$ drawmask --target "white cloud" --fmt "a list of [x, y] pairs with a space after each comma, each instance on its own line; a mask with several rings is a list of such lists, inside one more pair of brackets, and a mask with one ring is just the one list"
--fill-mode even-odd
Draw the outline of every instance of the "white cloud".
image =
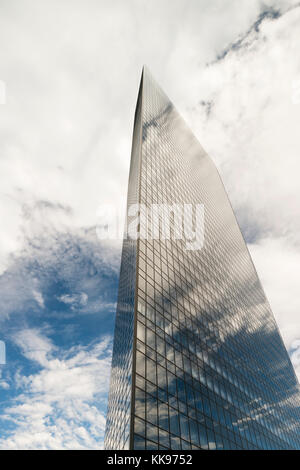
[[299, 290], [300, 232], [300, 188], [298, 178], [300, 167], [299, 159], [300, 147], [298, 136], [298, 125], [300, 117], [300, 106], [293, 102], [293, 82], [300, 74], [299, 64], [295, 59], [300, 39], [297, 25], [300, 18], [300, 8], [296, 8], [275, 20], [266, 17], [257, 30], [253, 28], [236, 48], [228, 48], [228, 53], [223, 59], [201, 70], [197, 77], [199, 85], [204, 91], [202, 98], [203, 104], [185, 112], [193, 116], [193, 127], [201, 142], [218, 166], [235, 211], [250, 248], [256, 266], [287, 347], [289, 351], [293, 342], [300, 337], [299, 308], [298, 294]]
[[291, 345], [300, 335], [300, 300], [298, 294], [300, 290], [300, 251], [296, 250], [284, 238], [268, 239], [260, 240], [257, 244], [249, 245], [249, 248], [267, 296], [273, 309], [282, 334], [286, 344]]
[[0, 448], [11, 449], [74, 449], [101, 448], [105, 426], [104, 410], [110, 370], [111, 346], [111, 338], [107, 337], [89, 347], [75, 346], [69, 351], [58, 350], [49, 339], [39, 331], [30, 329], [20, 332], [14, 339], [17, 345], [21, 347], [25, 357], [31, 361], [37, 362], [42, 368], [38, 373], [17, 376], [18, 387], [22, 386], [22, 392], [14, 400], [15, 404], [6, 408], [3, 413], [2, 419], [12, 422], [16, 429], [0, 439]]
[[[3, 134], [0, 168], [3, 181], [0, 211], [6, 229], [1, 231], [0, 267], [3, 271], [10, 266], [12, 252], [16, 257], [25, 247], [29, 256], [34, 248], [30, 242], [33, 238], [43, 244], [60, 234], [95, 226], [98, 203], [113, 202], [124, 206], [129, 162], [132, 120], [141, 65], [147, 62], [155, 76], [193, 127], [201, 142], [219, 166], [227, 189], [245, 233], [255, 236], [261, 232], [282, 235], [283, 230], [296, 239], [299, 229], [299, 210], [298, 159], [299, 151], [298, 128], [300, 105], [293, 104], [293, 84], [300, 74], [297, 60], [299, 7], [276, 19], [261, 18], [268, 12], [283, 12], [297, 5], [297, 1], [279, 0], [236, 0], [211, 2], [207, 0], [185, 2], [176, 0], [170, 9], [168, 0], [157, 3], [133, 1], [125, 5], [123, 1], [110, 4], [93, 0], [87, 10], [80, 2], [45, 2], [21, 6], [13, 1], [3, 7], [0, 23], [0, 41], [10, 47], [3, 48], [2, 78], [7, 84], [7, 104], [1, 110], [0, 121]], [[224, 49], [229, 51], [224, 60], [207, 67]], [[204, 108], [196, 104], [202, 101], [213, 103], [208, 119]], [[27, 298], [32, 288], [19, 285], [22, 298]], [[116, 248], [107, 246], [107, 257], [115, 258]], [[14, 281], [6, 279], [8, 289], [15, 289]], [[229, 49], [239, 40], [239, 48]], [[259, 20], [259, 29], [251, 28]]]
[[75, 294], [68, 294], [62, 295], [58, 297], [58, 300], [64, 303], [71, 305], [75, 305], [79, 304], [82, 305], [86, 305], [88, 300], [88, 296], [86, 293], [82, 292], [83, 293]]
[[45, 304], [44, 306], [44, 300], [41, 292], [39, 292], [35, 290], [33, 290], [33, 296], [36, 301], [41, 308], [44, 308]]
[[[78, 246], [88, 257], [93, 250], [91, 269], [94, 273], [105, 263], [118, 271], [119, 247], [109, 244], [96, 249], [94, 228], [99, 204], [113, 202], [124, 207], [127, 185], [134, 107], [142, 64], [147, 63], [155, 76], [194, 130], [200, 141], [218, 165], [252, 252], [254, 260], [288, 348], [299, 373], [298, 348], [300, 329], [298, 318], [299, 240], [299, 149], [298, 128], [300, 105], [295, 104], [294, 82], [300, 78], [300, 69], [297, 61], [299, 40], [299, 7], [274, 20], [260, 16], [277, 9], [282, 12], [298, 4], [296, 0], [215, 0], [181, 0], [152, 2], [138, 0], [106, 2], [91, 0], [87, 9], [82, 1], [17, 2], [12, 0], [1, 5], [0, 29], [1, 55], [1, 78], [6, 84], [7, 103], [1, 107], [0, 124], [2, 130], [0, 171], [2, 178], [0, 205], [0, 215], [3, 228], [0, 233], [1, 320], [21, 311], [45, 307], [47, 300], [44, 290], [49, 270], [70, 283], [72, 292], [60, 295], [67, 305], [76, 298], [80, 305], [82, 293], [87, 293], [89, 312], [98, 312], [100, 307], [110, 305], [104, 298], [91, 299], [91, 292], [99, 289], [92, 276], [82, 276], [82, 264], [70, 261], [80, 258]], [[6, 410], [6, 416], [18, 425], [16, 432], [0, 444], [5, 448], [97, 448], [104, 425], [104, 414], [90, 403], [98, 390], [107, 391], [109, 364], [109, 356], [104, 342], [90, 350], [78, 348], [65, 355], [40, 331], [31, 329], [14, 338], [26, 358], [42, 368], [39, 373], [29, 375], [15, 374], [15, 381], [23, 390], [15, 404]], [[224, 59], [213, 63], [225, 52]]]
[[[119, 269], [120, 252], [99, 242], [96, 237], [95, 231], [86, 229], [63, 232], [54, 229], [41, 233], [39, 225], [31, 226], [31, 233], [24, 242], [23, 249], [12, 258], [10, 265], [0, 277], [0, 321], [3, 322], [9, 319], [18, 318], [17, 323], [21, 322], [21, 318], [30, 312], [31, 318], [49, 314], [51, 309], [52, 314], [56, 315], [53, 303], [56, 299], [65, 304], [65, 311], [59, 313], [60, 317], [64, 314], [69, 316], [73, 313], [86, 314], [92, 313], [101, 314], [115, 309], [115, 286]], [[57, 281], [62, 287], [63, 292], [57, 295]]]
[[284, 341], [291, 354], [291, 359], [293, 363], [299, 380], [300, 378], [299, 344], [300, 338], [300, 301], [299, 297], [300, 287], [300, 251], [288, 242], [283, 236], [282, 238], [273, 238], [263, 239], [255, 244], [250, 244], [249, 247], [255, 265], [265, 290], [268, 299], [270, 303]]
[[[85, 293], [76, 293], [72, 294], [64, 294], [56, 298], [61, 302], [70, 306], [72, 310], [80, 311], [82, 313], [99, 313], [103, 311], [110, 311], [115, 312], [117, 306], [116, 302], [107, 302], [103, 299], [101, 295], [97, 295], [95, 302], [91, 302], [91, 305], [88, 305], [88, 299], [88, 295]], [[88, 306], [85, 310], [84, 306]]]
[[13, 338], [14, 342], [20, 347], [24, 356], [29, 359], [35, 361], [42, 366], [46, 366], [48, 363], [48, 355], [53, 351], [54, 347], [53, 343], [48, 338], [43, 335], [36, 329], [24, 329], [15, 334]]
[[7, 381], [1, 380], [0, 381], [0, 388], [5, 389], [3, 390], [8, 390], [10, 387], [9, 383]]
[[200, 83], [205, 91], [202, 100], [213, 103], [208, 119], [205, 112], [194, 111], [194, 125], [204, 146], [218, 164], [228, 192], [245, 230], [252, 226], [253, 230], [269, 232], [276, 236], [285, 234], [297, 238], [299, 232], [299, 207], [300, 191], [297, 175], [299, 167], [299, 152], [298, 125], [300, 114], [300, 106], [292, 103], [292, 82], [300, 73], [300, 69], [295, 57], [299, 42], [297, 25], [300, 17], [300, 7], [275, 20], [266, 20], [261, 24], [259, 32], [253, 30], [247, 39], [241, 44], [239, 49], [230, 51], [225, 59], [203, 70]]
[[9, 263], [9, 255], [22, 248], [24, 227], [31, 218], [36, 203], [41, 200], [52, 204], [43, 208], [43, 218], [36, 221], [46, 232], [53, 224], [66, 230], [95, 225], [98, 203], [112, 202], [124, 207], [128, 172], [134, 107], [142, 64], [146, 62], [178, 106], [184, 103], [193, 106], [203, 98], [210, 86], [201, 80], [198, 69], [219, 55], [225, 46], [247, 30], [263, 10], [272, 6], [285, 9], [296, 2], [290, 1], [231, 0], [225, 3], [221, 0], [213, 2], [207, 0], [173, 1], [171, 9], [168, 0], [157, 2], [135, 1], [110, 3], [91, 0], [88, 8], [78, 1], [29, 2], [23, 5], [13, 1], [2, 5], [0, 24], [0, 40], [2, 45], [1, 72], [7, 85], [7, 104], [1, 108], [0, 122], [2, 131], [0, 168], [2, 177], [2, 194], [0, 204], [0, 215], [6, 226], [0, 235], [0, 267], [4, 271]]

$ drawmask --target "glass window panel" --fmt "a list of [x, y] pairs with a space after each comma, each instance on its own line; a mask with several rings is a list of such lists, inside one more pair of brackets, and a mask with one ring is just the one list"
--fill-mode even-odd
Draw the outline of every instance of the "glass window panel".
[[143, 418], [145, 418], [145, 392], [137, 388], [136, 387], [135, 394], [135, 414], [140, 417]]
[[205, 397], [203, 395], [202, 400], [204, 412], [209, 418], [211, 416], [209, 400]]
[[146, 449], [149, 450], [158, 450], [158, 444], [151, 441], [146, 441]]
[[176, 435], [179, 436], [180, 434], [179, 421], [178, 412], [172, 408], [170, 406], [169, 410], [170, 418], [170, 429], [171, 433]]
[[170, 437], [169, 433], [161, 429], [159, 429], [159, 444], [162, 445], [167, 448], [170, 449]]
[[157, 404], [157, 400], [152, 396], [147, 394], [147, 421], [155, 425], [159, 424], [158, 423]]
[[163, 429], [167, 431], [169, 431], [169, 423], [168, 410], [168, 406], [165, 404], [160, 402], [158, 407], [159, 417], [159, 426]]
[[191, 442], [196, 445], [199, 445], [199, 439], [197, 422], [192, 419], [189, 419], [190, 431]]
[[223, 450], [223, 441], [221, 436], [217, 433], [215, 433], [216, 442], [216, 446], [218, 450]]
[[210, 402], [210, 407], [213, 420], [217, 422], [219, 421], [217, 409], [217, 407], [213, 401]]
[[152, 440], [150, 441], [158, 442], [158, 428], [155, 426], [151, 424], [147, 423], [146, 427], [147, 439]]
[[166, 389], [158, 388], [158, 397], [161, 401], [168, 402], [168, 395]]
[[178, 395], [178, 399], [183, 402], [186, 402], [186, 396], [185, 389], [185, 385], [183, 380], [177, 377], [177, 385]]
[[136, 417], [134, 423], [134, 429], [135, 433], [140, 435], [145, 436], [145, 421]]
[[134, 435], [134, 449], [137, 450], [145, 450], [145, 439], [142, 437], [138, 435]]
[[156, 348], [155, 333], [150, 329], [148, 328], [146, 329], [147, 345], [150, 347], [155, 350], [156, 350]]
[[136, 372], [140, 375], [145, 377], [145, 356], [139, 351], [137, 351], [136, 354]]
[[145, 379], [142, 377], [138, 375], [136, 375], [136, 386], [142, 389], [145, 389]]
[[157, 352], [163, 356], [165, 356], [165, 342], [162, 338], [161, 339], [158, 335], [156, 339], [157, 343]]
[[146, 314], [147, 318], [153, 322], [155, 322], [155, 312], [152, 306], [148, 304], [147, 305], [147, 309]]
[[182, 359], [182, 355], [179, 351], [175, 350], [175, 360], [176, 366], [182, 369], [183, 367]]
[[166, 356], [169, 361], [174, 363], [175, 362], [174, 359], [174, 350], [172, 346], [167, 343], [166, 344]]
[[144, 343], [145, 343], [145, 328], [143, 324], [139, 322], [137, 322], [137, 338]]
[[152, 360], [148, 358], [147, 359], [147, 379], [155, 384], [157, 383], [156, 380], [156, 363]]
[[201, 424], [198, 423], [198, 426], [199, 436], [201, 448], [206, 449], [208, 449], [208, 440], [205, 426]]
[[209, 448], [211, 450], [215, 450], [216, 448], [216, 442], [214, 433], [211, 429], [207, 428], [207, 432]]
[[181, 440], [182, 450], [191, 450], [191, 447], [190, 443], [184, 440]]
[[175, 375], [170, 372], [167, 373], [168, 381], [168, 393], [173, 395], [176, 396], [176, 379]]
[[180, 424], [181, 438], [186, 440], [190, 440], [189, 430], [188, 419], [186, 415], [180, 414]]
[[143, 315], [145, 315], [145, 305], [144, 301], [140, 298], [138, 300], [138, 306], [137, 308], [139, 312]]
[[157, 365], [157, 383], [158, 387], [159, 387], [165, 390], [167, 389], [166, 378], [166, 369], [165, 369], [159, 365]]
[[191, 386], [189, 385], [186, 386], [187, 401], [189, 406], [194, 407], [195, 407], [194, 396], [194, 392]]
[[171, 437], [171, 449], [174, 450], [181, 450], [181, 446], [180, 439], [176, 437], [172, 436]]

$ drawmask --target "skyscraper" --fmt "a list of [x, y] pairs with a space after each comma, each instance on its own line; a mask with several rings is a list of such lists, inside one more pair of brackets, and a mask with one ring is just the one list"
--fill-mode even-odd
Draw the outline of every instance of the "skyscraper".
[[[167, 97], [153, 79], [148, 70], [143, 69], [135, 115], [128, 195], [128, 209], [138, 203], [147, 206], [162, 204], [193, 205], [204, 204], [204, 243], [201, 249], [187, 249], [185, 240], [173, 237], [149, 239], [131, 237], [124, 239], [121, 266], [105, 443], [108, 449], [300, 449], [299, 384], [218, 172], [214, 165]], [[140, 219], [140, 232], [144, 222]]]

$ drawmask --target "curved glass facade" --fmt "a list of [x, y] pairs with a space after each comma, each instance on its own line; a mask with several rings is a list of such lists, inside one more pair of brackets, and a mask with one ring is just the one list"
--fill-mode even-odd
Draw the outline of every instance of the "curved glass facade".
[[185, 239], [152, 239], [124, 240], [114, 346], [105, 446], [110, 449], [300, 449], [300, 402], [299, 385], [275, 321], [216, 167], [205, 152], [167, 97], [153, 79], [148, 70], [144, 69], [141, 82], [135, 121], [128, 199], [129, 204], [139, 202], [148, 207], [154, 204], [203, 204], [205, 213], [204, 224], [204, 246], [198, 250], [187, 250]]

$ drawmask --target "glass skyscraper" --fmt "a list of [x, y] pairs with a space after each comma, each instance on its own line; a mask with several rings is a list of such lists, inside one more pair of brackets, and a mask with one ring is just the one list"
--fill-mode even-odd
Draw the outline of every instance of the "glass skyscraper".
[[106, 449], [300, 449], [300, 398], [298, 381], [216, 167], [205, 152], [165, 94], [153, 79], [148, 70], [143, 68], [135, 116], [128, 195], [128, 209], [134, 204], [141, 203], [148, 207], [154, 204], [204, 204], [204, 244], [200, 250], [187, 250], [185, 241], [181, 239], [142, 238], [126, 237], [123, 244], [105, 443]]

